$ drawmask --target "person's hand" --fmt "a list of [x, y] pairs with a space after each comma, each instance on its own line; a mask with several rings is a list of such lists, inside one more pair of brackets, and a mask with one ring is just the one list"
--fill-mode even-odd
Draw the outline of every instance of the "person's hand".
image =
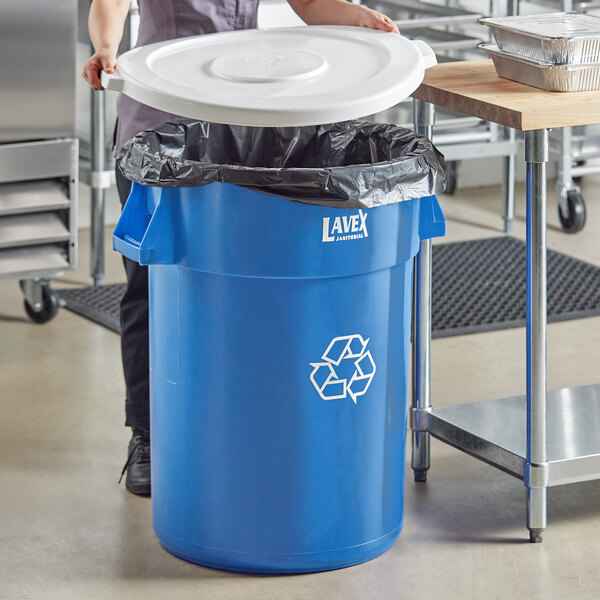
[[304, 22], [310, 25], [334, 25], [364, 27], [398, 34], [399, 30], [391, 19], [379, 12], [362, 5], [354, 4], [345, 0], [287, 0], [292, 8]]
[[399, 31], [396, 25], [390, 18], [379, 12], [362, 5], [354, 5], [357, 10], [356, 16], [357, 21], [354, 25], [364, 27], [385, 31], [398, 34]]
[[86, 62], [83, 68], [82, 76], [94, 90], [104, 90], [100, 80], [100, 72], [104, 71], [109, 74], [113, 73], [116, 67], [116, 54], [108, 49], [100, 49]]

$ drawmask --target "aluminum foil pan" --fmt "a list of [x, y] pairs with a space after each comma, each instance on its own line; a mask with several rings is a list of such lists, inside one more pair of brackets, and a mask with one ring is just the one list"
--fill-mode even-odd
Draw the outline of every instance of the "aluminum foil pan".
[[548, 91], [564, 92], [596, 90], [600, 89], [600, 62], [595, 64], [563, 65], [556, 65], [541, 61], [537, 61], [501, 51], [495, 44], [480, 44], [479, 47], [491, 55], [497, 74], [501, 77], [536, 87]]
[[600, 17], [586, 14], [574, 13], [555, 13], [549, 14], [483, 19], [480, 22], [490, 27], [500, 50], [531, 59], [558, 65], [580, 63], [590, 64], [600, 62]]

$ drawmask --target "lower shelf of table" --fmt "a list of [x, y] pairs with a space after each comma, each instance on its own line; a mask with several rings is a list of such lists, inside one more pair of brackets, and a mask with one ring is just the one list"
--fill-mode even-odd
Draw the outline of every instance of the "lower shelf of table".
[[[523, 480], [526, 457], [526, 398], [522, 396], [432, 409], [427, 429], [434, 437]], [[549, 465], [549, 485], [554, 486], [600, 478], [600, 384], [549, 391], [547, 397], [547, 449]]]

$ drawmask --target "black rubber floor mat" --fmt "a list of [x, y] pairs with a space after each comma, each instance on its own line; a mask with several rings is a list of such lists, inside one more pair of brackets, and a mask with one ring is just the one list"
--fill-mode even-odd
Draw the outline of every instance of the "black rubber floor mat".
[[[495, 238], [435, 245], [433, 251], [432, 336], [436, 338], [483, 332], [524, 326], [526, 321], [526, 247], [525, 242], [506, 236]], [[548, 322], [554, 322], [600, 315], [600, 268], [554, 251], [548, 251]], [[66, 301], [66, 308], [102, 325], [116, 332], [120, 332], [119, 311], [120, 301], [125, 289], [125, 283], [103, 286], [58, 290], [59, 295]]]
[[120, 302], [125, 290], [125, 284], [113, 284], [90, 287], [56, 290], [60, 298], [66, 302], [65, 308], [110, 329], [120, 334]]
[[[507, 236], [494, 238], [437, 245], [433, 247], [432, 336], [437, 338], [526, 326], [526, 245], [523, 241]], [[600, 268], [551, 250], [547, 254], [548, 272], [548, 323], [600, 315]]]

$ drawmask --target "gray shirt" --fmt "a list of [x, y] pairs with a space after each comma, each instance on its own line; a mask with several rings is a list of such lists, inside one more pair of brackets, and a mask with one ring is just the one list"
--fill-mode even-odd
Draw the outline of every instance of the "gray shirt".
[[[137, 46], [193, 35], [252, 28], [256, 27], [256, 19], [258, 0], [139, 0], [140, 23]], [[149, 107], [121, 94], [117, 102], [118, 119], [115, 140], [115, 151], [119, 150], [126, 141], [141, 131], [148, 129], [156, 129], [166, 121], [177, 121], [180, 117]]]

